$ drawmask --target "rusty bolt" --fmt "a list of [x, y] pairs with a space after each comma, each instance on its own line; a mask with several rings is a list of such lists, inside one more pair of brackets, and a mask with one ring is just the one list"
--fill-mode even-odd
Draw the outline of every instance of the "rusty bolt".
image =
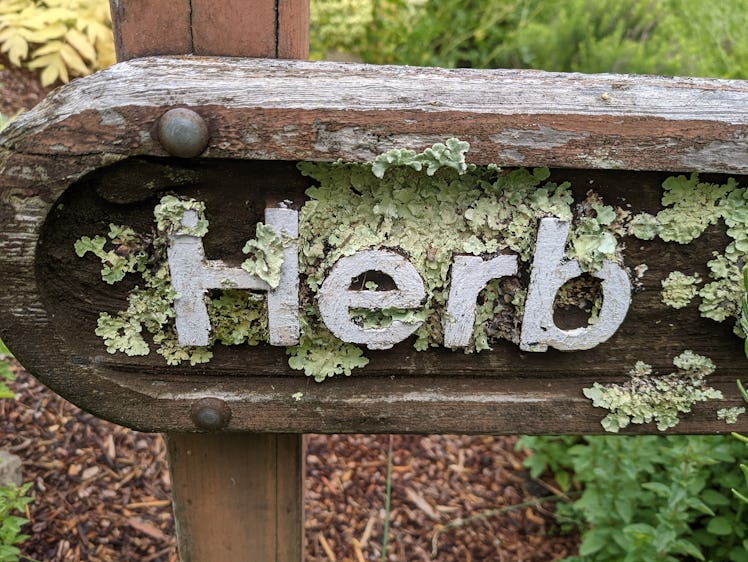
[[199, 400], [192, 405], [191, 412], [191, 418], [196, 427], [206, 430], [213, 431], [219, 430], [225, 428], [228, 424], [231, 418], [231, 411], [228, 405], [222, 400], [217, 398], [207, 397]]
[[159, 142], [168, 153], [174, 156], [184, 158], [192, 158], [201, 154], [208, 145], [209, 135], [206, 123], [200, 115], [190, 109], [182, 108], [177, 108], [167, 111], [160, 119], [158, 125], [158, 134]]

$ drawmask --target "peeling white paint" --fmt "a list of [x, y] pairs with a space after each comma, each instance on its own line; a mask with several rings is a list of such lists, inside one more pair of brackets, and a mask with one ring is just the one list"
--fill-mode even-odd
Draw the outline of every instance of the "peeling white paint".
[[[373, 310], [390, 308], [407, 309], [418, 307], [426, 296], [422, 278], [414, 267], [405, 257], [390, 250], [365, 250], [342, 258], [335, 264], [319, 290], [318, 302], [320, 314], [326, 326], [340, 340], [351, 343], [364, 344], [370, 349], [387, 349], [406, 338], [416, 331], [422, 322], [407, 323], [395, 319], [386, 327], [364, 329], [351, 320], [349, 311], [352, 307]], [[398, 289], [388, 291], [356, 290], [349, 289], [352, 280], [368, 271], [378, 271], [391, 277]]]
[[444, 323], [444, 346], [452, 348], [465, 347], [469, 345], [472, 335], [476, 316], [477, 298], [479, 294], [490, 280], [506, 276], [516, 275], [518, 269], [517, 256], [501, 255], [486, 261], [476, 256], [455, 256], [451, 271], [451, 282], [450, 291], [447, 303], [447, 313]]
[[545, 217], [540, 223], [522, 325], [520, 348], [524, 351], [545, 352], [549, 346], [559, 350], [566, 351], [590, 349], [610, 338], [617, 330], [625, 317], [631, 302], [631, 285], [625, 270], [615, 263], [605, 260], [601, 269], [590, 274], [602, 280], [603, 301], [598, 320], [594, 325], [570, 330], [560, 330], [553, 320], [554, 302], [558, 290], [568, 281], [581, 275], [582, 271], [577, 260], [565, 260], [564, 251], [570, 228], [569, 222]]

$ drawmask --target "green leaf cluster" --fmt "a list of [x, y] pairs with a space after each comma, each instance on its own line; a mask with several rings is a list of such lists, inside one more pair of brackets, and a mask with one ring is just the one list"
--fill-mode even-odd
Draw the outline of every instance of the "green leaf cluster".
[[582, 490], [580, 499], [558, 507], [557, 517], [567, 524], [578, 526], [583, 534], [578, 556], [565, 561], [614, 562], [640, 562], [646, 560], [680, 561], [686, 559], [741, 562], [748, 560], [748, 528], [747, 507], [730, 490], [740, 485], [741, 477], [733, 468], [736, 461], [747, 458], [743, 443], [725, 436], [688, 436], [598, 437], [522, 437], [517, 445], [538, 451], [524, 461], [534, 478], [546, 471], [562, 475], [559, 484], [566, 490]]
[[71, 76], [81, 76], [111, 65], [115, 60], [109, 5], [106, 0], [6, 0], [0, 4], [0, 52], [4, 53], [13, 65], [41, 71], [40, 78], [42, 85], [47, 86], [58, 81], [68, 82]]
[[19, 487], [14, 485], [0, 487], [0, 562], [17, 562], [21, 554], [18, 545], [30, 537], [21, 533], [21, 528], [29, 521], [23, 517], [16, 515], [16, 513], [24, 513], [25, 507], [34, 499], [28, 494], [32, 483], [28, 483]]

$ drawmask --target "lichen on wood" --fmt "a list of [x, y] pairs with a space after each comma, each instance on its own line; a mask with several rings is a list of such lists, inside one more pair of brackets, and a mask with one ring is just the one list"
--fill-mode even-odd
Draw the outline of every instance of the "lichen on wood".
[[672, 360], [677, 370], [669, 374], [663, 375], [654, 374], [651, 366], [640, 361], [629, 371], [629, 378], [625, 383], [607, 384], [594, 383], [592, 387], [583, 389], [583, 394], [593, 402], [593, 406], [609, 410], [609, 414], [602, 419], [601, 424], [605, 430], [614, 433], [632, 424], [642, 424], [654, 421], [661, 432], [678, 425], [680, 414], [690, 412], [693, 404], [711, 399], [723, 399], [721, 391], [708, 387], [705, 378], [715, 370], [715, 364], [708, 358], [686, 350]]

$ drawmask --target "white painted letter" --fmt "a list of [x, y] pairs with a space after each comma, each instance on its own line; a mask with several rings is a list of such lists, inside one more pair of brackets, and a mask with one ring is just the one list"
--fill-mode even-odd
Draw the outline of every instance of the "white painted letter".
[[[391, 308], [414, 308], [420, 306], [426, 295], [422, 279], [413, 265], [400, 254], [387, 250], [364, 250], [340, 259], [334, 266], [320, 288], [318, 299], [320, 315], [325, 324], [334, 335], [345, 342], [364, 344], [370, 349], [389, 349], [395, 344], [405, 339], [418, 329], [422, 322], [405, 323], [394, 319], [388, 327], [363, 329], [351, 320], [349, 311], [352, 307], [373, 310]], [[350, 290], [351, 281], [367, 271], [378, 271], [391, 277], [398, 289], [385, 291], [361, 290]]]
[[446, 316], [444, 323], [444, 345], [451, 348], [464, 347], [469, 345], [475, 322], [477, 298], [479, 294], [490, 280], [506, 276], [517, 274], [517, 256], [502, 255], [486, 261], [477, 256], [467, 256], [461, 255], [455, 257], [451, 272], [451, 286], [447, 303]]
[[520, 349], [527, 351], [546, 351], [549, 345], [559, 350], [577, 350], [590, 349], [610, 338], [623, 322], [631, 301], [631, 286], [627, 274], [619, 265], [606, 260], [599, 271], [590, 273], [602, 281], [603, 301], [598, 320], [594, 325], [570, 330], [560, 330], [553, 321], [553, 308], [557, 292], [566, 282], [581, 275], [582, 271], [577, 260], [565, 260], [565, 247], [570, 228], [570, 223], [553, 218], [545, 218], [540, 221], [521, 333]]
[[[206, 260], [201, 237], [182, 234], [170, 234], [167, 254], [173, 289], [180, 295], [175, 302], [175, 323], [179, 346], [209, 346], [210, 324], [204, 297], [208, 289], [235, 288], [268, 291], [268, 320], [271, 345], [288, 346], [298, 343], [299, 332], [298, 309], [298, 267], [297, 242], [290, 243], [285, 247], [280, 282], [277, 288], [272, 290], [266, 282], [240, 268], [232, 268], [219, 260]], [[290, 209], [266, 209], [265, 218], [266, 224], [273, 227], [277, 234], [294, 240], [298, 239], [298, 212]], [[186, 227], [194, 227], [199, 220], [196, 211], [186, 210], [180, 222]]]

